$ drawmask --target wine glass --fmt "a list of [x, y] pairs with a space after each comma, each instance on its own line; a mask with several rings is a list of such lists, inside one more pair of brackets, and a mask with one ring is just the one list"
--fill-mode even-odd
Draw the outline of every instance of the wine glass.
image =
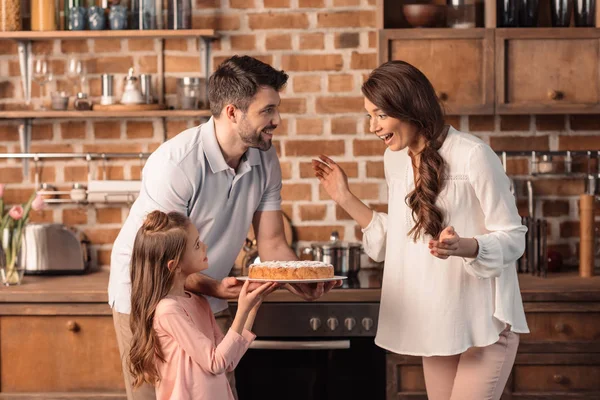
[[83, 90], [83, 85], [86, 79], [86, 74], [85, 65], [83, 61], [75, 56], [71, 56], [67, 61], [67, 77], [73, 86], [75, 96], [78, 92]]
[[40, 86], [40, 96], [42, 99], [42, 103], [40, 109], [44, 110], [47, 108], [44, 106], [45, 92], [45, 85], [53, 80], [54, 76], [53, 75], [51, 63], [45, 58], [39, 58], [35, 60], [33, 72], [33, 78]]

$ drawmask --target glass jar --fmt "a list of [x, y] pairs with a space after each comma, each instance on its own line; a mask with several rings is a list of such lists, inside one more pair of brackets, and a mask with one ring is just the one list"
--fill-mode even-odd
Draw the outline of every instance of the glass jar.
[[57, 18], [56, 11], [57, 9], [55, 0], [31, 0], [31, 31], [53, 31], [57, 30]]
[[21, 5], [19, 0], [0, 0], [0, 31], [18, 31], [22, 30], [21, 9]]
[[192, 29], [192, 11], [191, 0], [168, 0], [167, 17], [167, 23], [168, 29]]
[[199, 109], [206, 108], [205, 100], [206, 90], [205, 79], [196, 77], [186, 77], [177, 79], [177, 90], [178, 104], [180, 109]]
[[451, 28], [474, 28], [476, 24], [475, 0], [447, 0], [447, 26]]
[[157, 29], [157, 23], [156, 0], [132, 0], [131, 5], [131, 29], [150, 30]]

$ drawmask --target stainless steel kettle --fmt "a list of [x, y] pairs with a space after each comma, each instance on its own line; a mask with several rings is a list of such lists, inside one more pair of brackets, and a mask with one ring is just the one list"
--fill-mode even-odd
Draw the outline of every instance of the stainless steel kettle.
[[361, 255], [363, 251], [361, 243], [340, 241], [338, 231], [332, 231], [329, 242], [320, 242], [312, 243], [310, 248], [304, 248], [302, 251], [302, 258], [309, 258], [316, 261], [322, 261], [330, 264], [334, 266], [334, 271], [335, 275], [346, 276], [355, 276], [360, 269]]

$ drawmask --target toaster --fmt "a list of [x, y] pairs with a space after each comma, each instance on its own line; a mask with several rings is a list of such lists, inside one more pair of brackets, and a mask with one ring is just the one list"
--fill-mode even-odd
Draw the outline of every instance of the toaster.
[[89, 242], [83, 233], [62, 224], [41, 223], [39, 224], [28, 224], [25, 228], [21, 253], [21, 262], [25, 270], [25, 274], [31, 275], [72, 274], [86, 273], [90, 267], [90, 261]]

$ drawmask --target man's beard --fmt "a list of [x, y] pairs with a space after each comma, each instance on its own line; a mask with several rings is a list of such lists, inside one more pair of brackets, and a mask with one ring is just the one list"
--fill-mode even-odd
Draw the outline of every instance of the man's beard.
[[272, 132], [277, 126], [268, 126], [263, 129], [260, 134], [257, 135], [254, 130], [250, 125], [247, 120], [244, 119], [239, 135], [243, 142], [250, 147], [257, 148], [262, 151], [266, 151], [270, 149], [272, 144], [272, 139], [263, 139], [262, 132], [266, 130]]

